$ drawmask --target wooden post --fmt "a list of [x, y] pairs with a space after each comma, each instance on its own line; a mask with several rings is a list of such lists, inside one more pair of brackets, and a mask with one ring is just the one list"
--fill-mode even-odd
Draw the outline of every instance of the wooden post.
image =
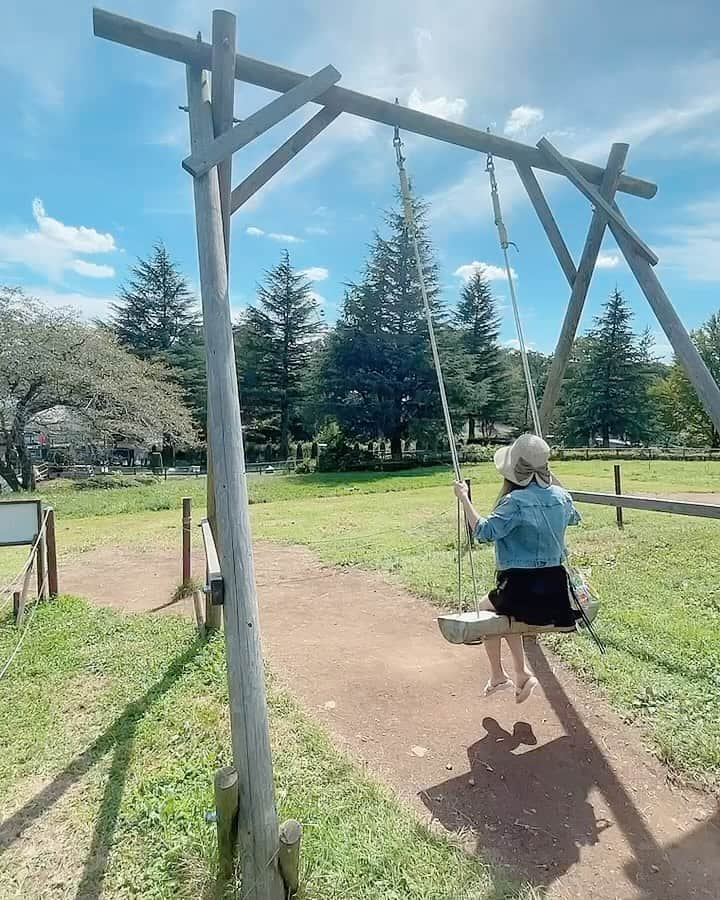
[[13, 594], [13, 619], [17, 625], [20, 608], [20, 601], [21, 595], [19, 591], [15, 591]]
[[186, 585], [190, 583], [192, 571], [191, 558], [191, 536], [192, 514], [192, 502], [191, 498], [183, 498], [182, 503], [182, 584]]
[[[616, 495], [621, 496], [622, 494], [621, 465], [615, 463], [614, 468], [614, 477], [615, 491]], [[621, 531], [624, 527], [623, 516], [623, 509], [619, 505], [616, 509], [616, 515], [618, 527]]]
[[206, 632], [205, 623], [202, 612], [202, 592], [198, 590], [193, 592], [193, 606], [197, 629], [201, 638], [205, 638]]
[[[551, 365], [541, 402], [540, 415], [543, 432], [547, 431], [560, 393], [565, 372], [572, 350], [573, 345], [606, 227], [606, 218], [601, 211], [594, 211], [573, 284], [561, 331]], [[608, 158], [607, 165], [600, 189], [601, 194], [609, 201], [613, 198], [629, 147], [624, 144], [613, 144]]]
[[39, 536], [36, 549], [37, 599], [44, 599], [46, 595], [46, 586], [45, 582], [46, 574], [46, 537], [44, 529], [44, 511], [40, 503], [38, 506], [38, 532]]
[[21, 591], [18, 598], [15, 615], [15, 622], [18, 627], [23, 623], [28, 594], [32, 575], [32, 562], [31, 562], [25, 574]]
[[55, 519], [54, 509], [50, 508], [47, 511], [46, 534], [46, 544], [48, 575], [48, 587], [50, 597], [57, 597], [59, 592], [59, 586], [57, 556], [56, 540]]
[[218, 896], [222, 897], [224, 889], [233, 876], [238, 832], [238, 811], [239, 801], [238, 774], [235, 768], [231, 766], [226, 766], [217, 770], [214, 781], [214, 790], [218, 848], [218, 877], [217, 882]]
[[637, 252], [624, 230], [610, 220], [609, 226], [622, 253], [655, 314], [677, 357], [683, 366], [715, 428], [720, 432], [720, 389], [699, 353], [648, 261]]
[[[225, 589], [224, 614], [233, 759], [243, 789], [239, 803], [239, 840], [245, 893], [257, 900], [283, 900], [284, 890], [277, 862], [279, 836], [274, 791], [267, 710], [245, 472], [242, 431], [229, 300], [223, 229], [217, 171], [213, 169], [193, 180], [210, 409], [209, 442], [212, 449], [213, 485], [217, 526], [216, 536]], [[197, 69], [187, 68], [187, 80], [192, 152], [199, 152], [214, 139], [210, 105], [203, 99], [203, 72]]]
[[281, 873], [284, 880], [288, 898], [294, 897], [299, 888], [300, 848], [303, 829], [301, 823], [295, 820], [288, 820], [280, 827], [280, 840], [279, 863]]

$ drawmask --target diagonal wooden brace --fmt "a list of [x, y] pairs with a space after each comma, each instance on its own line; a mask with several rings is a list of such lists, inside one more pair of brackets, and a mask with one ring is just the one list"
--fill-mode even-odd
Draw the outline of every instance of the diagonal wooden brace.
[[608, 201], [603, 198], [597, 189], [580, 174], [573, 164], [562, 155], [546, 138], [542, 138], [536, 146], [559, 166], [567, 177], [595, 206], [603, 211], [608, 218], [624, 231], [639, 253], [646, 258], [651, 265], [657, 264], [658, 258], [627, 223], [623, 216], [618, 213]]
[[230, 212], [233, 213], [245, 203], [304, 148], [340, 115], [340, 110], [323, 108], [284, 143], [262, 163], [232, 191]]
[[182, 166], [196, 178], [204, 175], [224, 160], [310, 101], [324, 93], [341, 78], [341, 74], [332, 66], [327, 66], [250, 116], [231, 130], [222, 134], [200, 152], [193, 153], [183, 161]]
[[[559, 397], [565, 372], [570, 356], [586, 298], [607, 225], [607, 220], [602, 210], [596, 208], [593, 214], [580, 260], [560, 333], [543, 394], [540, 412], [540, 417], [543, 433], [547, 432], [554, 409]], [[628, 151], [628, 144], [613, 144], [610, 152], [600, 188], [601, 194], [608, 202], [612, 202]]]
[[573, 286], [577, 273], [574, 262], [551, 211], [548, 203], [537, 179], [530, 166], [519, 162], [515, 162], [515, 168], [523, 184], [562, 269], [570, 286]]

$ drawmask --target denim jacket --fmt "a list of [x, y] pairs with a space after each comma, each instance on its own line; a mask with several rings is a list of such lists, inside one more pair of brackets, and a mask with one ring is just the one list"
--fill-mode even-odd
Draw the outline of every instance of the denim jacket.
[[565, 555], [565, 531], [567, 526], [577, 524], [582, 520], [567, 491], [555, 484], [545, 488], [533, 481], [527, 488], [515, 490], [505, 496], [487, 518], [480, 518], [474, 530], [474, 536], [480, 542], [495, 542], [497, 570], [545, 568], [560, 565]]

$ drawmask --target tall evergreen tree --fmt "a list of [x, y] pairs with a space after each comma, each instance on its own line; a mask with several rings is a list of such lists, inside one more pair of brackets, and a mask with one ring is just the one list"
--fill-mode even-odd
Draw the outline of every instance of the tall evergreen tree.
[[305, 382], [310, 356], [321, 335], [323, 327], [318, 305], [307, 278], [293, 270], [287, 249], [275, 268], [266, 273], [265, 283], [258, 288], [258, 306], [249, 308], [239, 326], [236, 344], [238, 351], [238, 369], [242, 404], [254, 420], [269, 419], [275, 423], [279, 434], [280, 453], [283, 458], [288, 456], [293, 424], [298, 421], [300, 407], [305, 395]]
[[[663, 424], [682, 440], [696, 445], [720, 447], [720, 434], [707, 413], [685, 371], [681, 364], [676, 359], [670, 370], [657, 387], [657, 395], [660, 401]], [[716, 382], [720, 385], [720, 312], [713, 314], [701, 327], [692, 333], [692, 337], [702, 358]]]
[[137, 265], [133, 267], [127, 284], [121, 288], [118, 303], [112, 305], [113, 316], [110, 323], [120, 342], [136, 355], [142, 358], [162, 357], [184, 342], [194, 337], [198, 324], [197, 302], [190, 289], [187, 281], [169, 255], [163, 243], [157, 242], [148, 259], [139, 259]]
[[462, 348], [465, 356], [466, 402], [466, 415], [468, 423], [468, 437], [472, 442], [476, 437], [476, 425], [480, 425], [480, 431], [483, 437], [489, 436], [498, 417], [502, 412], [504, 404], [502, 385], [504, 375], [500, 348], [498, 342], [500, 323], [490, 285], [481, 270], [476, 270], [464, 286], [454, 318], [454, 325], [460, 332]]
[[596, 318], [594, 326], [588, 334], [578, 342], [578, 358], [573, 380], [570, 384], [564, 429], [569, 440], [588, 442], [599, 436], [604, 447], [608, 447], [612, 436], [635, 441], [650, 439], [655, 426], [654, 402], [649, 391], [652, 371], [651, 345], [647, 335], [637, 336], [631, 328], [632, 313], [620, 292], [616, 289], [605, 304], [603, 314]]
[[[410, 437], [412, 427], [422, 427], [423, 420], [438, 418], [439, 406], [419, 283], [412, 247], [402, 214], [395, 210], [385, 215], [386, 235], [375, 233], [360, 283], [349, 285], [338, 324], [328, 341], [324, 356], [323, 381], [330, 407], [342, 425], [356, 435], [370, 439], [388, 438], [393, 456], [401, 456], [403, 439]], [[443, 317], [439, 301], [437, 266], [427, 232], [425, 205], [414, 199], [420, 250], [428, 296], [442, 331]]]

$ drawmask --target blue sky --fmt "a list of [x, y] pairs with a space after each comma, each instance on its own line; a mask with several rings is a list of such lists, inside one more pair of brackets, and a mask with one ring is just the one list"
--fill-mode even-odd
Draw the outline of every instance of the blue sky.
[[[631, 143], [627, 171], [660, 184], [655, 200], [620, 197], [629, 220], [662, 259], [657, 271], [686, 326], [695, 327], [720, 306], [720, 55], [717, 40], [720, 12], [714, 2], [616, 2], [510, 0], [470, 3], [464, 0], [247, 1], [226, 4], [238, 17], [238, 50], [309, 74], [331, 62], [342, 74], [342, 85], [503, 134], [534, 144], [544, 133], [565, 153], [602, 164], [614, 139]], [[93, 38], [90, 3], [28, 0], [5, 7], [0, 96], [5, 112], [0, 185], [0, 282], [21, 285], [50, 304], [76, 306], [88, 317], [104, 315], [129, 266], [161, 237], [194, 284], [198, 285], [191, 180], [180, 164], [188, 149], [183, 66]], [[294, 264], [310, 274], [328, 320], [335, 319], [345, 282], [357, 278], [374, 228], [393, 199], [396, 182], [391, 129], [343, 115], [232, 219], [231, 299], [236, 310], [253, 299], [257, 282], [287, 246]], [[501, 260], [492, 219], [483, 158], [469, 151], [408, 135], [405, 149], [416, 189], [431, 202], [431, 232], [438, 251], [445, 299], [452, 306], [472, 263], [484, 263], [495, 277]], [[513, 261], [529, 344], [545, 352], [552, 349], [570, 292], [514, 171], [498, 160], [498, 175], [509, 234], [520, 248]], [[615, 285], [625, 292], [637, 314], [637, 327], [651, 326], [661, 355], [668, 354], [667, 342], [609, 237], [592, 285], [583, 328]], [[106, 0], [109, 10], [187, 34], [210, 33], [210, 6], [195, 0], [142, 3], [137, 0]], [[589, 203], [559, 177], [540, 178], [576, 260], [580, 254], [590, 216]], [[314, 110], [298, 113], [234, 157], [234, 184], [247, 174]], [[243, 117], [273, 97], [270, 93], [236, 83], [236, 115]], [[504, 308], [503, 341], [513, 340], [510, 311]], [[508, 287], [499, 276], [493, 285], [504, 307]]]

